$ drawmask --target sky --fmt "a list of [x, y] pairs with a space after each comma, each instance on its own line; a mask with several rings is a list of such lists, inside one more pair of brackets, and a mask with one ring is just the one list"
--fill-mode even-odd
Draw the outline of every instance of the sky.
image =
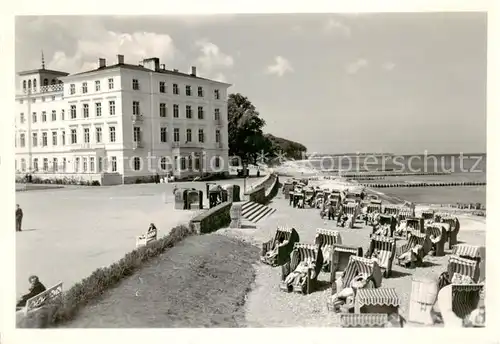
[[267, 124], [263, 131], [305, 144], [309, 153], [390, 152], [397, 154], [486, 152], [486, 79], [487, 17], [486, 13], [440, 13], [297, 14], [181, 16], [17, 16], [15, 37], [16, 71], [40, 68], [43, 49], [47, 68], [73, 73], [95, 68], [99, 57], [105, 57], [109, 63], [116, 61], [116, 54], [124, 54], [126, 63], [138, 64], [145, 57], [159, 57], [166, 68], [189, 72], [191, 66], [196, 66], [198, 75], [231, 83], [230, 93], [240, 93], [248, 97]]

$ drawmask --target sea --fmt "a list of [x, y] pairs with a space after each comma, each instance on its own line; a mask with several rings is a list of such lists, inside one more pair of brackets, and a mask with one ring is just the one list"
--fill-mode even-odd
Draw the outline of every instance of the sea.
[[[419, 155], [365, 154], [361, 155], [353, 154], [312, 156], [307, 160], [295, 161], [296, 165], [314, 169], [322, 174], [347, 176], [361, 173], [368, 176], [372, 174], [381, 174], [385, 171], [391, 173], [406, 173], [417, 174], [422, 173], [422, 175], [398, 176], [391, 176], [377, 177], [377, 180], [359, 180], [364, 183], [391, 183], [408, 181], [423, 182], [486, 182], [486, 153], [470, 153], [468, 154], [427, 154]], [[379, 192], [417, 203], [442, 203], [446, 204], [465, 203], [480, 203], [486, 206], [486, 186], [449, 186], [447, 187], [424, 187], [374, 188]], [[446, 173], [432, 175], [432, 173]]]

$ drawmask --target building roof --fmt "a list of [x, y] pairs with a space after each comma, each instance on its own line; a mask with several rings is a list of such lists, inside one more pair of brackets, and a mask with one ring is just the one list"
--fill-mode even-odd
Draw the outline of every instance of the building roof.
[[62, 76], [68, 76], [69, 74], [69, 73], [58, 71], [46, 69], [34, 69], [36, 70], [31, 70], [18, 72], [19, 77], [20, 76], [33, 74], [42, 73], [47, 73], [54, 74]]
[[171, 70], [161, 69], [157, 71], [152, 70], [139, 65], [134, 65], [125, 63], [121, 64], [119, 63], [112, 65], [106, 66], [83, 72], [72, 74], [69, 76], [78, 76], [96, 72], [114, 69], [119, 68], [123, 68], [133, 70], [148, 72], [152, 72], [177, 76], [186, 77], [203, 80], [216, 82], [230, 85], [227, 83], [210, 79], [204, 78], [186, 73]]

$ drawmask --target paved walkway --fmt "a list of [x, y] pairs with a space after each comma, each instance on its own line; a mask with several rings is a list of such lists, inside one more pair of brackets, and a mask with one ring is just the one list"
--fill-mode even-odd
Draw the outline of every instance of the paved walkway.
[[[205, 182], [192, 182], [190, 183], [156, 184], [144, 184], [101, 187], [67, 187], [62, 189], [21, 192], [16, 194], [16, 202], [20, 204], [24, 212], [23, 232], [16, 233], [16, 290], [18, 296], [26, 292], [29, 286], [28, 277], [33, 274], [38, 275], [47, 288], [62, 281], [65, 291], [98, 268], [110, 265], [135, 248], [136, 237], [146, 231], [151, 222], [155, 223], [159, 231], [159, 236], [167, 235], [172, 227], [179, 224], [187, 224], [196, 213], [191, 211], [173, 210], [173, 185], [194, 187], [203, 191], [205, 197]], [[220, 184], [233, 183], [243, 186], [243, 179], [230, 179]], [[208, 202], [205, 198], [204, 206], [208, 208]], [[166, 204], [164, 198], [166, 194]]]

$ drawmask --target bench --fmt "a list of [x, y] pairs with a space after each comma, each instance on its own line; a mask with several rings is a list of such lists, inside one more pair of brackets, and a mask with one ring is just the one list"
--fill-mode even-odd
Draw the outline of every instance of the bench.
[[63, 283], [61, 282], [51, 287], [37, 295], [27, 300], [25, 307], [21, 308], [21, 309], [26, 317], [30, 311], [31, 312], [34, 311], [44, 306], [48, 302], [56, 299], [62, 297], [62, 287]]
[[157, 240], [157, 229], [153, 229], [155, 230], [149, 231], [145, 234], [136, 237], [136, 248], [147, 245], [148, 244], [153, 241]]

